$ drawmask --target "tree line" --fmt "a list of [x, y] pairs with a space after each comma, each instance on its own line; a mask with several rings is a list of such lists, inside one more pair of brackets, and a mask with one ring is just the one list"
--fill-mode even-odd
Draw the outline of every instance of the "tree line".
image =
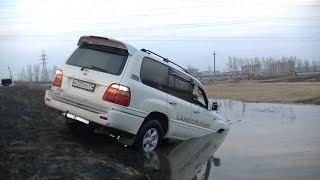
[[[52, 81], [55, 75], [56, 70], [58, 69], [56, 65], [50, 68], [49, 66], [47, 69], [43, 69], [39, 64], [31, 65], [29, 64], [25, 66], [27, 67], [23, 67], [19, 73], [17, 75], [17, 79], [18, 81], [29, 82], [43, 82], [47, 80], [51, 81]], [[48, 77], [43, 77], [43, 73]], [[45, 78], [46, 80], [44, 80]], [[45, 71], [47, 72], [44, 72]]]
[[276, 74], [284, 74], [297, 73], [320, 72], [320, 58], [317, 60], [312, 60], [304, 59], [306, 60], [299, 59], [295, 57], [283, 57], [279, 58], [271, 57], [263, 57], [245, 58], [233, 57], [229, 56], [226, 66], [227, 66], [227, 70], [233, 74], [242, 73], [247, 70], [255, 73]]

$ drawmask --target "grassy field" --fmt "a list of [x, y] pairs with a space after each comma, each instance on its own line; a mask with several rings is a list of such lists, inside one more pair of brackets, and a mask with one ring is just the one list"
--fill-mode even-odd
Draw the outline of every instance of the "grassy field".
[[205, 85], [205, 88], [209, 97], [211, 98], [226, 99], [231, 99], [240, 100], [248, 102], [265, 102], [288, 103], [316, 104], [320, 105], [320, 82], [274, 82], [270, 83], [255, 81], [241, 81], [239, 82], [223, 82], [215, 84]]

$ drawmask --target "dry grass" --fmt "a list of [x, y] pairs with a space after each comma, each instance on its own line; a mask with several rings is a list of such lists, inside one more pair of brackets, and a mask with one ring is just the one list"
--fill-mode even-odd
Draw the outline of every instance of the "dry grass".
[[268, 83], [248, 82], [230, 83], [226, 82], [226, 83], [215, 84], [209, 85], [205, 85], [205, 88], [210, 98], [215, 98], [230, 99], [241, 100], [249, 102], [266, 102], [289, 103], [295, 103], [316, 104], [320, 104], [320, 82], [296, 82], [288, 83], [290, 82]]
[[50, 88], [51, 87], [45, 86], [41, 86], [40, 83], [32, 82], [18, 82], [14, 85], [17, 87], [22, 88], [26, 88], [31, 89], [37, 91], [44, 91]]

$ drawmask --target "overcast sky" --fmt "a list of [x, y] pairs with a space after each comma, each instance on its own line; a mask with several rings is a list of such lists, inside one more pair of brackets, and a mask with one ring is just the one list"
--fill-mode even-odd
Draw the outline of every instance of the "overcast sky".
[[263, 56], [294, 56], [311, 59], [320, 58], [320, 0], [190, 0], [186, 1], [168, 0], [155, 1], [151, 0], [139, 1], [104, 0], [100, 1], [70, 1], [66, 0], [40, 1], [26, 1], [0, 0], [0, 72], [8, 65], [12, 68], [15, 74], [27, 64], [34, 64], [39, 63], [40, 55], [43, 49], [48, 56], [49, 67], [54, 64], [61, 66], [76, 47], [77, 39], [83, 35], [97, 35], [115, 38], [129, 43], [139, 49], [144, 48], [152, 50], [184, 66], [192, 65], [202, 70], [208, 70], [208, 65], [213, 66], [213, 50], [217, 51], [217, 70], [225, 70], [228, 56], [248, 57]]

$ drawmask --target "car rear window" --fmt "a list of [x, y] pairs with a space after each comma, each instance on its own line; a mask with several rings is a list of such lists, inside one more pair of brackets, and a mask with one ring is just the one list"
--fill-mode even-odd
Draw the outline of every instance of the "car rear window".
[[[82, 67], [93, 66], [97, 67], [104, 70], [110, 74], [119, 75], [121, 74], [128, 57], [128, 51], [126, 50], [112, 47], [97, 45], [89, 44], [85, 44], [81, 46], [71, 55], [66, 64], [71, 65]], [[96, 70], [98, 69], [93, 69]]]
[[143, 60], [140, 72], [140, 76], [143, 83], [154, 88], [158, 89], [158, 90], [166, 92], [166, 91], [168, 84], [168, 73], [169, 67], [161, 63], [151, 59], [147, 57], [146, 56]]

